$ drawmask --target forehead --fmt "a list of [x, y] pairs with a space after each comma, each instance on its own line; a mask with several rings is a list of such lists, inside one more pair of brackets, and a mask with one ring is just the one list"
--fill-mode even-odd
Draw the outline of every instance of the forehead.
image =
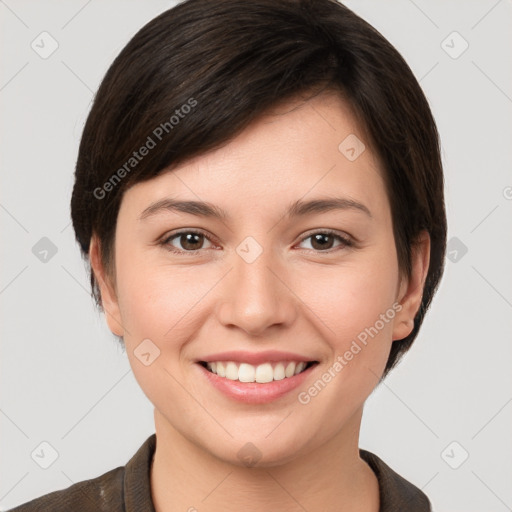
[[349, 104], [335, 93], [323, 93], [306, 101], [296, 98], [283, 102], [264, 113], [233, 139], [219, 148], [189, 160], [155, 178], [135, 185], [126, 192], [121, 207], [132, 216], [139, 216], [150, 204], [170, 196], [174, 198], [209, 202], [220, 206], [226, 211], [232, 208], [239, 212], [246, 210], [261, 216], [280, 206], [288, 205], [301, 198], [305, 200], [320, 196], [341, 196], [385, 208], [387, 199], [378, 158], [373, 152]]

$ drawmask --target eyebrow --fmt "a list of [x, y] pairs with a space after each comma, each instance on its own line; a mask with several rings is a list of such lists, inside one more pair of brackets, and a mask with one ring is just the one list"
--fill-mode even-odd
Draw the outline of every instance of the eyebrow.
[[[197, 216], [222, 220], [229, 220], [230, 216], [222, 208], [207, 202], [187, 200], [178, 200], [171, 198], [166, 198], [153, 203], [144, 210], [139, 217], [140, 221], [164, 212], [180, 212]], [[329, 197], [324, 199], [320, 198], [307, 201], [297, 200], [290, 205], [286, 213], [287, 218], [303, 216], [316, 213], [322, 213], [335, 210], [352, 210], [362, 212], [372, 218], [370, 210], [363, 204], [354, 200], [346, 198]]]

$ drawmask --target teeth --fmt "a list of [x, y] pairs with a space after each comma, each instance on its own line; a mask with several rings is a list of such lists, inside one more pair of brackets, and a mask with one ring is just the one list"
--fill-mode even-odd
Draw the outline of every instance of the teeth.
[[238, 369], [235, 363], [233, 362], [228, 362], [226, 366], [226, 378], [230, 379], [231, 380], [238, 380]]
[[300, 373], [305, 369], [306, 365], [306, 363], [304, 362], [299, 362], [298, 366], [297, 364], [294, 373], [296, 375]]
[[225, 377], [226, 373], [225, 366], [223, 362], [218, 362], [216, 363], [207, 363], [212, 365], [212, 368], [210, 368], [212, 371], [221, 377]]
[[291, 377], [300, 373], [305, 369], [307, 363], [303, 362], [292, 362], [264, 363], [256, 366], [246, 363], [236, 363], [232, 361], [220, 361], [216, 362], [207, 362], [207, 368], [221, 377], [248, 383], [253, 382], [266, 383]]
[[[241, 382], [254, 382], [255, 380], [256, 369], [252, 365], [244, 363], [241, 363], [238, 369], [238, 380]], [[260, 368], [259, 366], [258, 369]]]
[[273, 380], [281, 380], [285, 378], [285, 369], [284, 364], [280, 363], [278, 363], [275, 367], [273, 373]]
[[[266, 383], [274, 381], [274, 371], [270, 363], [265, 363], [259, 365], [255, 370], [255, 381], [259, 383]], [[251, 365], [244, 365], [249, 367], [255, 368]], [[240, 371], [243, 365], [240, 365]], [[240, 378], [241, 382], [243, 380]]]

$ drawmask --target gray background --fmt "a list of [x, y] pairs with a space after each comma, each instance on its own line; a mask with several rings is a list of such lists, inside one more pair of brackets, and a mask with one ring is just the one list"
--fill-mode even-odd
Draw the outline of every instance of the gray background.
[[[1, 257], [0, 292], [1, 323], [0, 474], [0, 510], [4, 510], [40, 495], [98, 475], [125, 463], [154, 430], [152, 408], [133, 378], [128, 362], [89, 296], [89, 282], [70, 225], [69, 206], [77, 148], [93, 94], [112, 60], [135, 32], [156, 15], [175, 4], [169, 1], [42, 1], [0, 0], [0, 26], [1, 189], [0, 193]], [[437, 512], [512, 511], [512, 374], [511, 370], [512, 254], [512, 116], [512, 1], [353, 0], [345, 3], [382, 32], [407, 60], [429, 99], [440, 130], [446, 177], [446, 201], [449, 224], [449, 257], [441, 286], [411, 353], [366, 402], [360, 446], [374, 452], [429, 495]], [[47, 31], [58, 44], [56, 52], [44, 59], [31, 46], [32, 41], [48, 51], [52, 42], [40, 32]], [[42, 255], [47, 236], [58, 252]], [[59, 456], [47, 470], [40, 467], [53, 461], [53, 449]], [[465, 40], [470, 46], [461, 55]]]

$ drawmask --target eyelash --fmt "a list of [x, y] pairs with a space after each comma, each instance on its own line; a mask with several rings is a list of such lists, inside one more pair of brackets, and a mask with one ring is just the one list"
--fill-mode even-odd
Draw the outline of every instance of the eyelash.
[[[204, 236], [209, 241], [213, 243], [207, 235], [201, 231], [191, 229], [187, 230], [182, 230], [172, 234], [158, 243], [170, 252], [175, 254], [192, 256], [198, 254], [202, 249], [187, 251], [177, 249], [170, 244], [170, 241], [184, 234], [195, 234]], [[318, 254], [325, 253], [329, 254], [345, 247], [352, 247], [355, 245], [353, 241], [347, 237], [342, 236], [336, 231], [328, 229], [319, 230], [309, 234], [300, 240], [301, 243], [317, 234], [323, 234], [332, 235], [340, 241], [343, 245], [323, 251], [311, 249]]]

